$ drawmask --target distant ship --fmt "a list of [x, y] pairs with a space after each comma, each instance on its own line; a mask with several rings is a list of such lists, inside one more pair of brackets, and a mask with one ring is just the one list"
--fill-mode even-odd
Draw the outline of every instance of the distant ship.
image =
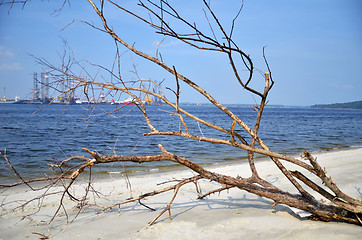
[[23, 103], [23, 99], [22, 101], [19, 97], [14, 98], [16, 99], [9, 99], [3, 98], [5, 99], [0, 99], [0, 104], [19, 104]]
[[123, 101], [124, 106], [125, 105], [138, 105], [138, 101], [137, 103], [136, 100], [133, 98], [130, 97], [126, 99]]
[[23, 103], [23, 99], [22, 101], [18, 96], [16, 97], [14, 98], [16, 99], [7, 99], [6, 96], [6, 90], [4, 86], [4, 96], [1, 100], [0, 98], [0, 104], [18, 104]]

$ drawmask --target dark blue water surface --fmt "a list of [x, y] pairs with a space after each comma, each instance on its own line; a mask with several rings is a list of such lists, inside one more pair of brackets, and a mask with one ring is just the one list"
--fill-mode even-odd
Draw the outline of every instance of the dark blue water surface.
[[[141, 114], [137, 109], [125, 115], [133, 106], [128, 106], [118, 112], [111, 115], [102, 115], [106, 111], [112, 111], [116, 107], [112, 105], [104, 105], [90, 109], [86, 106], [72, 105], [73, 106], [55, 105], [48, 106], [44, 110], [34, 113], [39, 106], [27, 104], [21, 105], [0, 105], [0, 150], [3, 154], [6, 147], [7, 156], [17, 170], [27, 177], [41, 176], [51, 173], [48, 164], [58, 160], [62, 160], [73, 155], [88, 155], [82, 149], [82, 147], [97, 151], [102, 154], [145, 155], [159, 154], [158, 143], [163, 144], [168, 151], [188, 158], [198, 163], [224, 163], [228, 161], [245, 160], [246, 153], [241, 150], [229, 146], [200, 142], [175, 136], [143, 136], [142, 134], [150, 131]], [[301, 153], [305, 150], [314, 151], [325, 151], [362, 146], [362, 111], [357, 110], [296, 108], [267, 108], [264, 113], [259, 134], [266, 144], [274, 151], [287, 154], [296, 154]], [[170, 115], [175, 111], [167, 106], [149, 106], [147, 111], [153, 124], [159, 130], [179, 131], [179, 122], [177, 117]], [[183, 106], [184, 109], [197, 116], [227, 129], [231, 128], [231, 122], [226, 115], [216, 108], [211, 106]], [[192, 134], [201, 136], [226, 139], [231, 139], [227, 135], [211, 129], [192, 120], [186, 120], [188, 127]], [[172, 162], [161, 163], [138, 164], [126, 163], [127, 171], [148, 171], [174, 167]], [[249, 107], [239, 106], [231, 106], [228, 108], [253, 128], [256, 112]], [[120, 172], [124, 168], [118, 164], [109, 164], [92, 169], [99, 173]], [[0, 179], [5, 182], [14, 176], [2, 163], [0, 169]], [[243, 136], [247, 136], [239, 126], [235, 129]]]

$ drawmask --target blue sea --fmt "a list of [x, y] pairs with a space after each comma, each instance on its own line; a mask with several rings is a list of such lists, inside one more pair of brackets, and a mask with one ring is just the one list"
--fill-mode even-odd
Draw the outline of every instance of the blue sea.
[[[40, 177], [51, 174], [48, 164], [63, 160], [74, 155], [88, 155], [81, 149], [84, 147], [102, 154], [143, 155], [160, 154], [158, 144], [162, 143], [167, 150], [201, 164], [221, 164], [239, 161], [247, 161], [245, 152], [229, 146], [201, 142], [174, 136], [143, 136], [143, 133], [150, 132], [140, 112], [132, 106], [127, 106], [120, 111], [109, 114], [104, 114], [117, 108], [113, 105], [98, 105], [94, 106], [80, 105], [51, 105], [37, 112], [42, 105], [20, 104], [18, 105], [0, 105], [0, 150], [3, 154], [6, 147], [6, 155], [16, 169], [26, 178], [35, 177]], [[264, 113], [259, 134], [262, 139], [273, 151], [292, 155], [299, 154], [306, 150], [313, 152], [330, 151], [353, 148], [362, 146], [362, 110], [333, 109], [287, 108], [267, 107]], [[110, 164], [94, 167], [93, 171], [99, 174], [120, 173], [124, 171], [131, 173], [172, 169], [177, 167], [173, 162], [158, 162], [143, 164], [128, 163], [120, 164]], [[167, 106], [148, 106], [147, 111], [155, 127], [159, 130], [179, 131], [179, 121], [177, 117], [170, 115], [176, 111]], [[226, 115], [214, 106], [181, 106], [186, 110], [195, 115], [227, 129], [231, 128], [231, 122]], [[185, 119], [190, 132], [195, 135], [226, 139], [231, 139], [228, 135], [216, 131], [194, 121]], [[241, 106], [229, 106], [227, 107], [253, 128], [255, 121], [256, 113], [251, 107]], [[14, 174], [4, 165], [0, 163], [0, 180], [5, 183], [14, 179]], [[237, 131], [248, 140], [250, 140], [240, 127], [236, 127]]]

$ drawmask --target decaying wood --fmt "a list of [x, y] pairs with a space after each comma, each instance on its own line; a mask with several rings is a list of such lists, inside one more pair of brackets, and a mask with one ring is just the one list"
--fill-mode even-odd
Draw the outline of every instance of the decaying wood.
[[[154, 210], [140, 201], [147, 197], [153, 197], [164, 192], [175, 191], [167, 205], [150, 224], [154, 223], [167, 211], [171, 220], [171, 208], [173, 202], [184, 184], [195, 184], [199, 199], [232, 188], [237, 188], [270, 199], [276, 204], [285, 204], [309, 212], [315, 217], [325, 221], [336, 220], [357, 224], [361, 224], [362, 212], [362, 202], [345, 194], [341, 191], [309, 152], [304, 151], [304, 157], [308, 162], [278, 153], [272, 151], [258, 135], [263, 112], [267, 103], [268, 95], [274, 85], [270, 69], [263, 50], [263, 55], [267, 71], [263, 77], [265, 84], [264, 89], [260, 90], [251, 87], [251, 83], [254, 78], [254, 64], [250, 57], [236, 45], [232, 38], [235, 20], [239, 14], [233, 20], [231, 30], [229, 34], [221, 24], [208, 2], [203, 0], [205, 15], [212, 34], [201, 30], [191, 20], [185, 19], [178, 12], [168, 1], [140, 1], [139, 5], [143, 10], [158, 21], [151, 21], [125, 8], [119, 4], [109, 0], [96, 3], [92, 0], [88, 0], [100, 22], [101, 26], [97, 26], [87, 23], [91, 27], [108, 34], [115, 43], [117, 52], [114, 65], [119, 69], [110, 69], [100, 66], [96, 66], [107, 72], [113, 79], [109, 82], [102, 82], [91, 76], [85, 78], [71, 72], [72, 60], [67, 61], [63, 60], [62, 66], [55, 66], [42, 59], [37, 60], [52, 70], [54, 89], [65, 79], [70, 79], [77, 84], [71, 91], [82, 89], [86, 97], [92, 93], [90, 89], [97, 87], [118, 94], [126, 94], [132, 97], [138, 103], [133, 110], [140, 110], [150, 130], [142, 135], [146, 137], [153, 135], [171, 135], [211, 143], [228, 145], [247, 152], [249, 164], [252, 175], [248, 177], [234, 177], [209, 171], [188, 159], [168, 152], [163, 145], [158, 145], [162, 153], [155, 155], [142, 156], [110, 155], [100, 155], [96, 152], [83, 148], [92, 157], [74, 156], [50, 167], [61, 170], [59, 176], [28, 180], [24, 180], [7, 159], [6, 152], [2, 154], [8, 166], [19, 177], [20, 182], [9, 185], [0, 185], [3, 189], [25, 184], [35, 191], [39, 190], [32, 187], [29, 183], [41, 181], [48, 183], [42, 188], [49, 189], [60, 185], [64, 188], [60, 192], [59, 205], [51, 220], [52, 221], [64, 207], [63, 200], [68, 196], [81, 209], [88, 204], [98, 207], [100, 212], [132, 202], [138, 202], [150, 210]], [[123, 14], [128, 15], [152, 27], [165, 38], [175, 38], [197, 50], [214, 52], [226, 55], [237, 82], [247, 91], [260, 98], [260, 103], [254, 108], [257, 113], [254, 126], [250, 127], [242, 119], [220, 103], [205, 90], [183, 74], [176, 71], [176, 67], [166, 64], [161, 57], [159, 47], [162, 42], [157, 45], [156, 57], [148, 55], [122, 39], [121, 34], [116, 33], [109, 24], [103, 10], [105, 4], [112, 6]], [[173, 185], [115, 203], [108, 206], [103, 206], [87, 202], [88, 195], [92, 188], [91, 179], [91, 170], [94, 165], [116, 162], [130, 162], [143, 163], [157, 161], [171, 161], [184, 166], [195, 172], [195, 177], [181, 179]], [[127, 82], [121, 77], [119, 46], [123, 46], [134, 54], [151, 62], [170, 73], [176, 80], [176, 91], [171, 90], [175, 96], [175, 101], [169, 99], [162, 93], [155, 93], [145, 86], [151, 81], [140, 79], [132, 82]], [[213, 124], [206, 119], [202, 119], [179, 106], [180, 90], [179, 80], [189, 86], [229, 117], [229, 129]], [[179, 122], [178, 129], [157, 129], [153, 124], [147, 113], [147, 109], [140, 93], [156, 97], [174, 109], [173, 115], [177, 117]], [[265, 155], [272, 161], [295, 188], [298, 193], [292, 194], [277, 187], [259, 176], [254, 157], [255, 153]], [[226, 138], [220, 138], [206, 137], [202, 134], [192, 133], [185, 122], [186, 118], [225, 134]], [[70, 188], [86, 169], [89, 173], [89, 183], [83, 196], [79, 197], [74, 196], [69, 192]], [[204, 194], [199, 194], [198, 181], [202, 179], [219, 183], [219, 187]], [[300, 171], [292, 171], [285, 167], [284, 160], [312, 174], [321, 180], [324, 186], [319, 185], [308, 178]], [[181, 24], [187, 29], [189, 33], [180, 33], [173, 27], [168, 18]], [[251, 142], [234, 130], [237, 126], [242, 128], [245, 134], [249, 135]], [[313, 191], [330, 201], [326, 202], [318, 200], [311, 195]], [[247, 79], [243, 79], [239, 73], [245, 69], [248, 73]], [[21, 204], [22, 209], [30, 202], [39, 199], [35, 198]], [[39, 198], [44, 198], [53, 193], [44, 192]], [[72, 165], [71, 161], [76, 159], [82, 161], [76, 165]], [[308, 193], [304, 186], [308, 186], [312, 191]], [[134, 83], [139, 83], [141, 87], [135, 87]], [[124, 106], [120, 106], [115, 111], [121, 110]], [[242, 64], [238, 65], [240, 59]], [[108, 112], [103, 114], [114, 114]]]

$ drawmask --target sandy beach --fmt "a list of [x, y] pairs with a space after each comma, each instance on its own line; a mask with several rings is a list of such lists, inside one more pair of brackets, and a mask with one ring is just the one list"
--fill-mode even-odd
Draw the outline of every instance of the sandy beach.
[[[194, 184], [188, 184], [181, 188], [171, 208], [172, 222], [166, 212], [153, 226], [148, 226], [148, 222], [152, 221], [164, 208], [172, 197], [172, 192], [162, 194], [148, 198], [142, 202], [157, 211], [151, 211], [137, 202], [125, 204], [99, 214], [95, 214], [100, 208], [95, 206], [87, 206], [72, 224], [67, 226], [65, 213], [58, 217], [49, 225], [46, 224], [51, 218], [58, 206], [59, 196], [53, 195], [42, 201], [33, 202], [24, 209], [10, 213], [6, 212], [22, 200], [28, 200], [39, 195], [22, 187], [15, 188], [0, 192], [0, 202], [9, 204], [0, 210], [0, 239], [40, 239], [41, 233], [54, 239], [219, 239], [362, 239], [362, 227], [340, 222], [320, 222], [309, 220], [298, 215], [295, 211], [284, 205], [271, 206], [272, 201], [235, 189], [212, 195], [202, 200], [197, 200], [197, 195]], [[130, 197], [132, 192], [133, 197], [173, 184], [170, 180], [179, 179], [193, 176], [192, 172], [186, 169], [181, 171], [156, 173], [133, 176], [129, 178], [131, 190], [124, 178], [111, 176], [94, 182], [94, 188], [100, 198], [95, 198], [96, 193], [89, 195], [90, 203], [105, 206], [122, 201]], [[328, 174], [344, 192], [354, 197], [361, 199], [362, 175], [362, 148], [316, 154], [319, 163], [326, 168]], [[276, 185], [291, 192], [295, 192], [292, 186], [273, 165], [270, 161], [258, 160], [257, 167], [261, 176]], [[249, 176], [249, 167], [245, 164], [219, 166], [213, 165], [206, 168], [212, 171], [235, 176], [239, 175], [245, 177]], [[77, 210], [75, 203], [66, 199], [68, 219], [72, 219]], [[209, 190], [217, 188], [218, 184], [208, 181], [201, 181], [200, 186], [204, 194]], [[84, 191], [85, 183], [74, 187], [71, 192], [77, 192]], [[41, 203], [42, 209], [37, 208]], [[316, 195], [318, 199], [323, 197]]]

